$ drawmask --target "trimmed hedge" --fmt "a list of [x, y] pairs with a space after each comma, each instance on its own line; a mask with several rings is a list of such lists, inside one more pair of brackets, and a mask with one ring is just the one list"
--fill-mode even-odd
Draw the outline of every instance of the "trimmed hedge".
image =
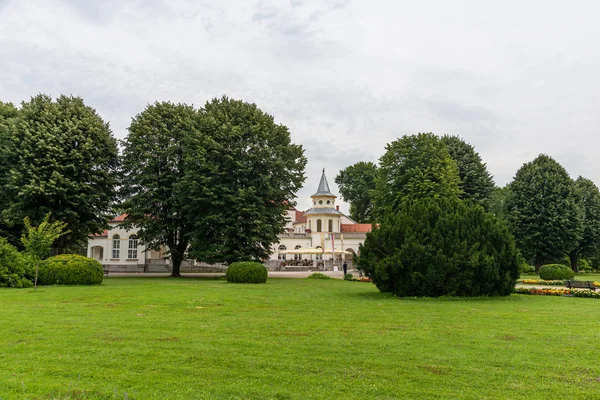
[[235, 283], [265, 283], [268, 275], [268, 270], [263, 264], [256, 262], [234, 262], [227, 267], [226, 274], [226, 278], [228, 282]]
[[306, 278], [315, 279], [331, 279], [331, 277], [322, 273], [318, 272], [315, 272], [313, 273]]
[[34, 270], [33, 261], [29, 259], [29, 257], [19, 252], [15, 247], [8, 243], [5, 238], [0, 238], [0, 287], [6, 287], [23, 288], [33, 286]]
[[546, 280], [569, 280], [574, 278], [574, 272], [571, 268], [561, 264], [548, 264], [541, 267], [539, 273], [541, 279]]
[[102, 283], [103, 277], [103, 269], [101, 264], [97, 261], [87, 257], [73, 254], [64, 254], [48, 258], [40, 264], [38, 282], [41, 285], [92, 285]]

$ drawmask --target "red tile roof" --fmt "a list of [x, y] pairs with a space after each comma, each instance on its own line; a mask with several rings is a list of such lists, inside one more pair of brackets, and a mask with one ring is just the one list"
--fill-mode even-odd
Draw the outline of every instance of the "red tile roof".
[[306, 223], [307, 221], [307, 219], [304, 212], [300, 211], [296, 211], [296, 219], [293, 224], [297, 224]]
[[372, 231], [372, 224], [341, 224], [341, 233], [350, 232], [363, 233], [367, 233]]
[[108, 230], [104, 230], [103, 233], [99, 234], [94, 234], [90, 236], [94, 237], [104, 237], [108, 236]]
[[124, 222], [128, 215], [126, 214], [121, 214], [109, 222]]

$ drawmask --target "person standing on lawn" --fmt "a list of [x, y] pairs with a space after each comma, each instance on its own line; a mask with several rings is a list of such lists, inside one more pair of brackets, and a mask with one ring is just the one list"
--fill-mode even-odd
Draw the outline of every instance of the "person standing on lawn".
[[347, 264], [345, 260], [343, 263], [343, 272], [345, 276], [347, 273]]

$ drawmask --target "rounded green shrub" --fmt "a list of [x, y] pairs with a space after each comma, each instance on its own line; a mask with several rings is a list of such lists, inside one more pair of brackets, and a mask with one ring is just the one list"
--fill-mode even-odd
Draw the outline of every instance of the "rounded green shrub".
[[526, 274], [534, 274], [535, 272], [535, 266], [531, 265], [530, 264], [526, 262], [522, 262], [520, 265], [521, 271], [521, 273]]
[[548, 264], [542, 266], [539, 271], [540, 278], [546, 280], [568, 280], [574, 278], [574, 271], [570, 267], [560, 264]]
[[101, 264], [97, 261], [87, 257], [73, 254], [64, 254], [48, 258], [40, 263], [38, 282], [41, 285], [87, 285], [100, 284], [103, 279], [103, 269]]
[[513, 239], [504, 223], [481, 207], [457, 198], [436, 197], [408, 201], [400, 205], [396, 211], [388, 213], [382, 219], [380, 225], [367, 235], [364, 245], [360, 247], [359, 265], [380, 291], [393, 293], [399, 296], [435, 297], [444, 296], [510, 296], [520, 273], [520, 258]]
[[10, 287], [21, 288], [33, 286], [34, 274], [34, 268], [32, 260], [24, 254], [19, 253], [15, 247], [8, 243], [5, 238], [0, 238], [0, 287]]
[[318, 272], [315, 272], [313, 273], [306, 278], [315, 279], [331, 279], [331, 277], [322, 273]]
[[263, 264], [256, 262], [234, 262], [227, 267], [226, 274], [226, 278], [228, 282], [235, 283], [265, 283], [268, 275], [268, 270]]

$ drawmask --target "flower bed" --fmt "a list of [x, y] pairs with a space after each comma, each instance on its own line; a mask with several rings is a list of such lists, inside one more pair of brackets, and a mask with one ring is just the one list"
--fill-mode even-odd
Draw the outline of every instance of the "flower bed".
[[548, 289], [526, 288], [515, 288], [514, 293], [522, 294], [537, 295], [549, 295], [556, 296], [569, 295], [572, 291], [569, 289]]
[[600, 298], [600, 292], [597, 292], [589, 290], [582, 290], [560, 289], [552, 289], [522, 288], [514, 288], [513, 293], [521, 294], [536, 295], [563, 296], [567, 296], [589, 298]]
[[530, 279], [521, 279], [517, 281], [517, 283], [526, 284], [537, 285], [558, 286], [564, 286], [564, 281], [562, 280], [552, 280]]
[[[519, 279], [516, 283], [535, 285], [557, 286], [565, 286], [565, 281], [561, 280], [551, 280], [531, 279]], [[594, 282], [594, 286], [598, 288], [600, 288], [600, 282]]]

